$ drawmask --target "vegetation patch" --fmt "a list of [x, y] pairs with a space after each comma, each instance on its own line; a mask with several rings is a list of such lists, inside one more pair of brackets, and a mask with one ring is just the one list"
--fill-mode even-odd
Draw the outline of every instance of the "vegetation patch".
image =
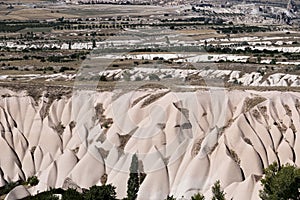
[[261, 178], [261, 183], [263, 188], [260, 192], [259, 195], [262, 200], [288, 199], [292, 199], [294, 200], [299, 199], [300, 191], [299, 193], [300, 183], [300, 169], [294, 166], [289, 164], [283, 165], [278, 165], [277, 163], [273, 163], [268, 167], [264, 170], [264, 176], [262, 180]]
[[228, 147], [228, 151], [231, 158], [239, 165], [240, 165], [241, 160], [240, 159], [236, 153], [233, 149], [229, 149]]
[[292, 117], [292, 112], [290, 108], [287, 104], [284, 104], [283, 106], [286, 112], [286, 116], [287, 115], [290, 117]]
[[258, 97], [250, 98], [247, 97], [244, 102], [243, 113], [244, 111], [244, 113], [249, 111], [250, 109], [263, 102], [267, 99], [266, 98], [259, 96]]
[[151, 95], [146, 99], [144, 100], [141, 106], [141, 108], [143, 108], [147, 106], [156, 101], [170, 92], [170, 89], [169, 91], [158, 93]]

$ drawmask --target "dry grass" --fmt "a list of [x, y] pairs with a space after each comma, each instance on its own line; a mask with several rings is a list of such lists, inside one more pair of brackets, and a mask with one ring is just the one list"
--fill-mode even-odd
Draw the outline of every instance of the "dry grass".
[[283, 106], [286, 112], [286, 116], [287, 114], [290, 118], [292, 116], [292, 112], [288, 105], [286, 104], [283, 105]]
[[150, 95], [151, 94], [147, 94], [145, 95], [140, 97], [134, 100], [131, 106], [133, 107], [142, 100]]
[[204, 148], [204, 151], [208, 153], [206, 154], [212, 154], [212, 152], [216, 149], [219, 144], [218, 141], [214, 146], [210, 148], [211, 147], [208, 147]]
[[103, 104], [99, 103], [95, 106], [95, 111], [96, 117], [95, 115], [96, 120], [99, 120], [100, 126], [105, 129], [109, 129], [113, 123], [113, 119], [111, 118], [105, 118], [107, 117], [103, 114], [105, 110], [104, 111]]
[[247, 112], [257, 105], [265, 101], [266, 99], [266, 98], [259, 96], [258, 97], [250, 98], [247, 97], [244, 102], [243, 112], [245, 112], [243, 113]]
[[100, 146], [99, 151], [103, 159], [107, 158], [107, 157], [109, 153], [109, 151], [105, 150], [101, 147]]
[[171, 91], [169, 89], [169, 91], [157, 93], [149, 96], [148, 98], [144, 100], [141, 106], [141, 108], [143, 108], [147, 106], [156, 101], [167, 94], [168, 93]]
[[[47, 62], [42, 62], [39, 60], [33, 59], [31, 60], [27, 60], [9, 61], [5, 62], [6, 64], [10, 64], [10, 66], [15, 66], [32, 67], [36, 69], [42, 69], [46, 67], [52, 66], [55, 70], [59, 70], [59, 68], [63, 66], [65, 67], [77, 69], [81, 67], [81, 65], [82, 61], [76, 61], [60, 63], [56, 63], [45, 61]], [[16, 73], [40, 73], [37, 71], [26, 71], [16, 70]], [[4, 73], [8, 72], [6, 70], [4, 71], [1, 70], [0, 73]], [[19, 54], [23, 55], [22, 53]], [[42, 57], [42, 54], [41, 55]]]
[[241, 160], [240, 159], [236, 153], [233, 149], [228, 149], [229, 154], [232, 159], [239, 165], [240, 165]]
[[8, 12], [8, 10], [0, 11], [0, 20], [37, 20], [56, 19], [61, 17], [68, 18], [77, 18], [78, 16], [79, 15], [74, 15], [62, 13], [52, 12], [51, 13], [52, 9], [42, 8], [31, 8], [20, 6], [18, 6]]
[[157, 126], [158, 127], [162, 130], [165, 129], [166, 125], [165, 123], [158, 123]]
[[107, 174], [106, 173], [102, 175], [100, 181], [101, 179], [101, 184], [104, 185], [106, 184], [107, 180]]
[[287, 132], [286, 131], [287, 129], [286, 125], [281, 122], [274, 122], [274, 124], [278, 129], [281, 133]]
[[71, 121], [69, 124], [69, 127], [71, 131], [75, 128], [76, 124], [76, 122], [75, 121]]
[[[23, 0], [20, 2], [25, 3], [34, 3], [47, 2], [47, 0]], [[21, 1], [17, 0], [1, 0], [1, 2], [10, 3], [17, 3]]]
[[297, 128], [296, 130], [294, 123], [292, 122], [289, 128], [294, 132], [292, 133], [296, 133], [297, 132]]
[[128, 134], [126, 135], [119, 135], [120, 143], [120, 144], [119, 148], [123, 150], [124, 150], [125, 147], [127, 143], [131, 137], [133, 135]]
[[295, 106], [297, 110], [300, 110], [300, 103], [299, 99], [296, 99]]
[[257, 120], [260, 120], [261, 118], [260, 112], [256, 109], [255, 108], [252, 112], [252, 116]]
[[201, 35], [214, 34], [216, 34], [216, 31], [212, 29], [202, 29], [198, 30], [181, 30], [177, 31], [177, 32], [185, 34]]
[[267, 107], [265, 106], [258, 106], [258, 109], [265, 119], [267, 122], [269, 118], [269, 115], [267, 113]]
[[199, 152], [201, 148], [201, 145], [204, 139], [205, 138], [200, 138], [202, 139], [197, 140], [195, 144], [193, 145], [191, 155], [192, 153], [192, 157], [195, 157]]
[[60, 122], [54, 127], [52, 128], [60, 135], [62, 135], [64, 131], [65, 127], [63, 126], [61, 122]]

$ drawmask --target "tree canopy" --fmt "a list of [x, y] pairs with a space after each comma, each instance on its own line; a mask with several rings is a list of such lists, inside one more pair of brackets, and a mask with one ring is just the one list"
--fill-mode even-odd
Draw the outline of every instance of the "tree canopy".
[[300, 169], [293, 166], [289, 164], [283, 165], [279, 165], [276, 163], [274, 163], [264, 170], [265, 175], [263, 179], [261, 181], [263, 188], [260, 192], [259, 196], [263, 200], [299, 200], [300, 198]]
[[127, 184], [127, 196], [128, 200], [135, 200], [137, 198], [137, 194], [139, 189], [140, 184], [139, 183], [138, 165], [138, 159], [135, 153], [132, 157], [132, 160], [130, 168], [130, 173], [129, 178]]
[[216, 181], [214, 185], [212, 186], [212, 190], [213, 196], [212, 200], [225, 200], [225, 193], [221, 188], [220, 181], [218, 181], [220, 180]]

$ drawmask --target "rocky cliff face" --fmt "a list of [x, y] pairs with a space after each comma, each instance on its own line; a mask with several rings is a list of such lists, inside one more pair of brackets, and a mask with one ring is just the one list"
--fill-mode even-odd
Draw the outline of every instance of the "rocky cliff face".
[[140, 168], [146, 175], [138, 194], [138, 199], [163, 199], [169, 194], [179, 197], [183, 196], [187, 198], [199, 191], [209, 197], [211, 185], [219, 179], [228, 199], [258, 199], [259, 181], [265, 167], [276, 160], [282, 164], [288, 162], [300, 166], [300, 119], [300, 94], [292, 92], [221, 91], [204, 91], [177, 93], [164, 90], [154, 90], [136, 91], [116, 96], [114, 92], [75, 92], [72, 97], [64, 97], [51, 101], [44, 95], [37, 101], [24, 93], [17, 93], [2, 89], [0, 101], [0, 147], [0, 187], [9, 182], [37, 175], [40, 180], [38, 185], [27, 190], [32, 194], [54, 187], [78, 186], [84, 188], [107, 182], [116, 186], [119, 199], [125, 197], [130, 164], [133, 154], [137, 154]]

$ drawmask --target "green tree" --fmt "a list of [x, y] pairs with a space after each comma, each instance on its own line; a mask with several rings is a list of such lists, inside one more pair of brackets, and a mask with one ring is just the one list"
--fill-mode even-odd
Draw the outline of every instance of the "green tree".
[[135, 200], [137, 198], [137, 194], [139, 189], [139, 182], [138, 165], [138, 159], [135, 153], [132, 158], [130, 169], [130, 173], [129, 178], [127, 184], [127, 194], [128, 200]]
[[31, 176], [33, 177], [29, 177], [27, 180], [27, 184], [31, 185], [29, 186], [34, 186], [38, 184], [39, 182], [38, 178], [35, 176]]
[[96, 48], [96, 40], [94, 38], [92, 41], [92, 48]]
[[116, 196], [115, 187], [109, 184], [109, 185], [98, 186], [94, 186], [90, 187], [89, 191], [87, 191], [84, 195], [84, 199], [87, 200], [115, 200], [116, 198]]
[[261, 56], [258, 56], [257, 58], [257, 62], [260, 63], [261, 63]]
[[83, 195], [80, 193], [73, 189], [70, 189], [70, 188], [66, 190], [62, 195], [62, 200], [84, 200]]
[[286, 200], [290, 199], [295, 200], [299, 200], [300, 198], [300, 191], [299, 193], [300, 185], [300, 169], [293, 166], [289, 164], [279, 166], [276, 162], [275, 162], [263, 171], [265, 175], [261, 182], [263, 189], [261, 190], [259, 195], [261, 199], [266, 200]]
[[225, 194], [223, 190], [222, 191], [221, 187], [219, 179], [218, 181], [216, 181], [212, 188], [213, 197], [212, 200], [225, 200]]
[[272, 59], [270, 63], [270, 64], [275, 65], [276, 63], [276, 59]]
[[17, 182], [11, 182], [7, 184], [2, 187], [0, 187], [0, 196], [5, 195], [3, 194], [8, 194], [13, 188], [21, 184], [18, 180]]
[[195, 195], [191, 197], [191, 200], [205, 200], [205, 197], [200, 193], [199, 193], [195, 194]]

